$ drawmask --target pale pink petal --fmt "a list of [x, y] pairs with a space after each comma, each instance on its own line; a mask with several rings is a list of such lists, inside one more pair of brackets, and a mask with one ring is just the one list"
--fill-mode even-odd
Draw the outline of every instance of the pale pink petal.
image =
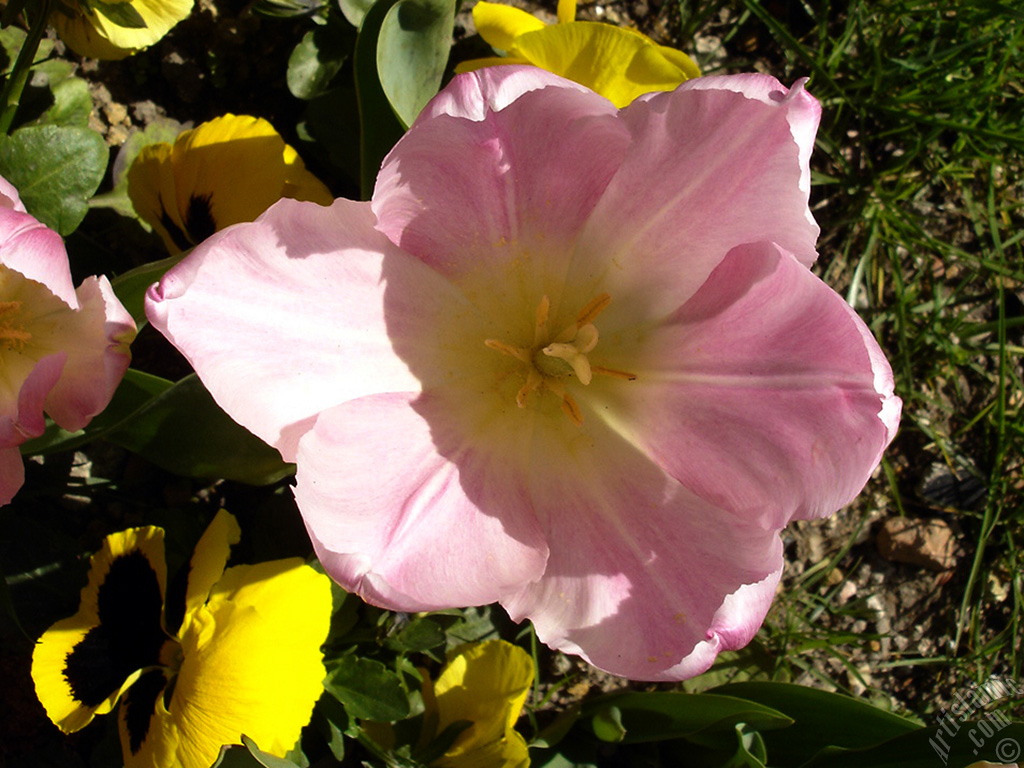
[[479, 309], [499, 316], [524, 305], [535, 306], [546, 293], [556, 302], [563, 288], [577, 237], [626, 151], [629, 133], [610, 102], [583, 87], [531, 68], [499, 67], [459, 75], [427, 111], [438, 116], [420, 119], [387, 156], [377, 180], [372, 202], [380, 230], [404, 250], [416, 256], [453, 281]]
[[825, 516], [851, 501], [865, 484], [895, 432], [901, 402], [894, 396], [892, 373], [869, 330], [844, 301], [788, 253], [768, 242], [734, 248], [701, 288], [680, 310], [658, 327], [636, 329], [633, 343], [625, 332], [617, 349], [624, 357], [608, 365], [642, 371], [637, 380], [597, 389], [586, 403], [691, 490], [719, 506], [771, 528], [781, 527], [793, 518]]
[[817, 103], [798, 86], [788, 92], [781, 85], [765, 95], [766, 84], [776, 82], [757, 75], [689, 80], [673, 92], [655, 94], [632, 104], [620, 113], [634, 135], [630, 149], [589, 220], [577, 249], [589, 258], [578, 259], [570, 276], [571, 283], [591, 284], [599, 281], [615, 300], [608, 315], [643, 312], [649, 318], [669, 313], [695, 292], [731, 248], [746, 242], [772, 240], [791, 251], [807, 266], [816, 259], [815, 242], [819, 231], [808, 209], [809, 178], [808, 159], [818, 112]]
[[[5, 392], [0, 407], [0, 449], [19, 445], [30, 439], [40, 436], [45, 429], [44, 402], [60, 377], [68, 354], [62, 350], [43, 358], [31, 364], [31, 368], [23, 377], [19, 376], [16, 383], [18, 387], [16, 397], [12, 397], [9, 392]], [[11, 357], [9, 352], [4, 367], [4, 375], [9, 372]]]
[[150, 290], [146, 302], [147, 317], [185, 355], [220, 406], [237, 421], [279, 450], [287, 461], [294, 461], [296, 444], [322, 410], [370, 393], [418, 391], [420, 384], [393, 350], [389, 333], [401, 334], [404, 326], [430, 327], [429, 309], [450, 299], [451, 288], [427, 267], [396, 248], [376, 230], [370, 204], [339, 200], [329, 207], [283, 199], [256, 221], [228, 228], [208, 239]]
[[77, 308], [74, 286], [63, 241], [58, 234], [21, 210], [0, 206], [0, 266], [14, 270], [23, 276], [43, 285], [72, 309]]
[[2, 447], [0, 451], [0, 506], [8, 504], [23, 485], [25, 476], [22, 455], [17, 447]]
[[588, 418], [578, 439], [568, 443], [538, 435], [531, 475], [531, 493], [545, 522], [550, 553], [542, 580], [500, 600], [515, 620], [530, 618], [541, 640], [556, 649], [579, 654], [601, 669], [633, 679], [652, 680], [680, 679], [704, 672], [720, 651], [740, 647], [750, 640], [766, 613], [783, 564], [779, 532], [739, 521], [688, 491], [597, 420]]
[[129, 345], [134, 338], [136, 330], [134, 321], [115, 296], [107, 277], [86, 277], [76, 292], [79, 310], [67, 313], [62, 322], [55, 324], [51, 333], [34, 338], [33, 343], [67, 351], [67, 360], [60, 378], [46, 399], [45, 410], [57, 424], [69, 431], [81, 429], [108, 405], [130, 362]]
[[26, 210], [17, 190], [12, 184], [2, 177], [0, 177], [0, 207], [22, 212]]
[[[548, 550], [524, 486], [526, 480], [513, 470], [515, 447], [505, 445], [505, 452], [489, 451], [448, 427], [462, 416], [434, 413], [439, 405], [409, 394], [384, 394], [355, 400], [324, 412], [298, 445], [296, 498], [319, 557], [330, 575], [344, 587], [375, 604], [406, 611], [489, 603], [541, 576]], [[429, 424], [419, 410], [432, 415]]]

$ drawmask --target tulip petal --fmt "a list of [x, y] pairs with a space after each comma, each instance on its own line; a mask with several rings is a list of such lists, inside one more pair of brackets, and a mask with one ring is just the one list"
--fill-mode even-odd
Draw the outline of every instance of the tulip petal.
[[700, 290], [661, 327], [644, 330], [648, 341], [638, 343], [636, 363], [647, 375], [593, 402], [594, 414], [607, 414], [610, 422], [619, 425], [623, 433], [684, 485], [715, 504], [768, 527], [782, 527], [793, 518], [823, 517], [849, 502], [861, 491], [895, 432], [900, 402], [893, 394], [893, 376], [869, 330], [846, 303], [790, 255], [771, 243], [757, 243], [733, 249]]
[[670, 93], [651, 94], [628, 106], [621, 115], [634, 133], [630, 149], [581, 235], [578, 251], [603, 257], [578, 260], [569, 280], [572, 284], [601, 281], [613, 298], [627, 298], [613, 303], [607, 318], [631, 308], [635, 319], [670, 313], [696, 291], [732, 247], [747, 242], [773, 240], [808, 265], [816, 258], [815, 241], [819, 231], [808, 208], [809, 180], [807, 160], [814, 135], [806, 127], [817, 120], [818, 104], [798, 85], [789, 91], [767, 76], [737, 76], [733, 78], [696, 78]]
[[497, 317], [536, 305], [546, 293], [555, 302], [562, 292], [574, 242], [623, 156], [628, 136], [608, 101], [574, 84], [533, 68], [496, 67], [460, 75], [426, 109], [431, 119], [420, 118], [386, 158], [374, 191], [373, 208], [379, 219], [378, 228], [403, 250], [412, 253], [454, 282], [475, 305]]
[[[296, 443], [318, 412], [353, 398], [383, 391], [417, 391], [420, 385], [392, 350], [388, 329], [396, 324], [422, 325], [422, 309], [445, 286], [429, 269], [397, 249], [373, 228], [374, 218], [368, 204], [339, 200], [331, 208], [282, 199], [255, 223], [240, 225], [212, 236], [150, 290], [146, 302], [148, 319], [187, 357], [217, 402], [237, 421], [280, 451], [287, 462], [294, 460]], [[408, 300], [384, 310], [384, 283]], [[385, 259], [390, 267], [386, 279], [383, 272]]]
[[[0, 207], [0, 270], [1, 276], [7, 268], [28, 279], [43, 285], [72, 309], [77, 308], [77, 301], [67, 256], [63, 241], [59, 235], [22, 210]], [[7, 282], [8, 277], [0, 277], [0, 286]]]
[[719, 651], [741, 647], [753, 636], [767, 612], [782, 566], [782, 547], [778, 532], [739, 521], [688, 491], [598, 420], [588, 418], [575, 441], [568, 443], [550, 435], [537, 435], [530, 469], [531, 495], [541, 507], [551, 554], [542, 580], [500, 600], [515, 620], [530, 617], [541, 640], [555, 649], [577, 654], [610, 673], [640, 680], [680, 679], [704, 672]]
[[[515, 436], [504, 445], [495, 440], [470, 442], [452, 423], [460, 417], [426, 419], [418, 412], [436, 407], [426, 397], [417, 402], [412, 395], [391, 394], [363, 398], [324, 412], [299, 445], [296, 498], [322, 564], [337, 582], [371, 602], [403, 611], [488, 603], [542, 574], [548, 550], [515, 467]], [[488, 444], [496, 447], [491, 455], [485, 450]]]
[[47, 397], [45, 407], [48, 414], [65, 430], [74, 431], [82, 428], [107, 406], [124, 375], [131, 360], [129, 346], [136, 334], [136, 326], [130, 315], [117, 299], [106, 276], [85, 278], [76, 292], [79, 308], [76, 312], [66, 311], [61, 318], [47, 318], [37, 315], [26, 323], [31, 323], [33, 330], [33, 346], [66, 350], [67, 360], [60, 378]]

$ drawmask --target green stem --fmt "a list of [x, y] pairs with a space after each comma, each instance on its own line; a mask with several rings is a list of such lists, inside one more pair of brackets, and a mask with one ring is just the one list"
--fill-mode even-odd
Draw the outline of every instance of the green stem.
[[20, 103], [20, 99], [38, 48], [46, 30], [53, 0], [41, 0], [38, 14], [30, 26], [28, 34], [2, 92], [0, 92], [0, 104], [3, 110], [0, 114], [0, 130], [5, 136], [9, 132]]

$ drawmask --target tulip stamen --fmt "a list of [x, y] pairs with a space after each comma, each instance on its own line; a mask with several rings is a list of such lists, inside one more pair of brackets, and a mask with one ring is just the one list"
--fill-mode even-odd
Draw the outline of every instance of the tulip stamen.
[[552, 338], [549, 331], [550, 302], [546, 294], [542, 297], [535, 311], [533, 342], [530, 347], [519, 347], [494, 338], [483, 341], [487, 347], [527, 364], [526, 380], [515, 396], [517, 407], [525, 408], [530, 394], [547, 390], [561, 399], [561, 408], [578, 427], [583, 423], [582, 411], [578, 403], [566, 390], [564, 380], [572, 374], [585, 386], [590, 384], [594, 373], [631, 382], [637, 378], [636, 374], [591, 364], [588, 355], [598, 345], [599, 333], [593, 322], [612, 303], [609, 293], [602, 293], [584, 305], [573, 322]]
[[12, 321], [21, 310], [22, 302], [18, 301], [0, 301], [0, 343], [5, 349], [12, 350], [16, 349], [20, 351], [31, 338], [31, 333], [27, 331], [20, 325], [15, 325]]

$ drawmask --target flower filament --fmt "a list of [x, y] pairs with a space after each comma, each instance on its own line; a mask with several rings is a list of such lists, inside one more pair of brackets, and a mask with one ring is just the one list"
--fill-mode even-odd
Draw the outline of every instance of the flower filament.
[[31, 333], [25, 330], [23, 326], [14, 322], [22, 309], [22, 301], [0, 301], [0, 344], [6, 350], [21, 350], [31, 338]]
[[610, 294], [602, 293], [586, 304], [577, 315], [575, 321], [553, 336], [549, 332], [550, 303], [547, 295], [543, 296], [536, 310], [533, 343], [528, 347], [517, 347], [495, 339], [485, 339], [485, 345], [519, 360], [528, 366], [525, 383], [518, 391], [515, 399], [518, 406], [524, 409], [529, 394], [547, 389], [562, 400], [562, 410], [578, 427], [584, 421], [578, 402], [566, 391], [565, 379], [572, 374], [584, 385], [589, 385], [595, 373], [627, 380], [635, 380], [635, 374], [592, 365], [587, 355], [598, 345], [599, 333], [593, 322], [611, 303]]

